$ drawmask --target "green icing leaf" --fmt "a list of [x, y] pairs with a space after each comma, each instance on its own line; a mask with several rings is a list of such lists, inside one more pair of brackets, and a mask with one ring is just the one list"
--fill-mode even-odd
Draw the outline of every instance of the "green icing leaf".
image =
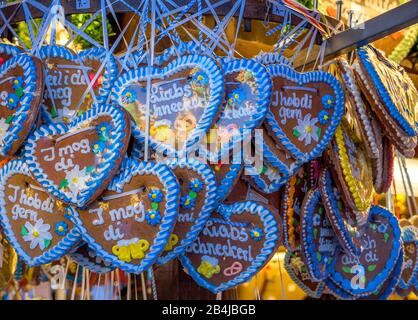
[[26, 227], [24, 226], [22, 226], [21, 231], [21, 235], [24, 236], [28, 235], [29, 232], [28, 231]]
[[15, 90], [15, 95], [20, 98], [23, 96], [23, 88], [20, 87]]
[[11, 115], [7, 117], [5, 121], [8, 125], [9, 124], [13, 121], [14, 115]]
[[68, 180], [64, 179], [63, 179], [60, 184], [59, 187], [59, 189], [61, 189], [65, 188], [69, 185]]
[[313, 235], [315, 240], [317, 239], [318, 230], [316, 227], [313, 231]]
[[318, 137], [319, 138], [321, 134], [321, 128], [317, 127], [319, 128], [316, 130], [316, 133]]
[[159, 208], [158, 203], [154, 202], [153, 202], [152, 202], [151, 206], [153, 210], [158, 210], [158, 206]]
[[343, 272], [347, 273], [351, 273], [351, 268], [347, 267], [348, 266], [343, 266], [342, 269]]
[[191, 199], [195, 199], [197, 197], [197, 193], [193, 191], [191, 191], [190, 190], [189, 195]]
[[56, 118], [58, 116], [57, 111], [55, 107], [52, 107], [51, 112], [51, 116], [52, 118]]
[[322, 255], [318, 252], [317, 251], [316, 256], [317, 260], [320, 261], [322, 257]]
[[300, 135], [300, 134], [298, 130], [297, 129], [293, 129], [293, 134], [297, 139]]
[[95, 170], [95, 166], [87, 166], [86, 169], [86, 173], [90, 174], [91, 173]]
[[376, 269], [376, 265], [369, 265], [367, 268], [367, 270], [371, 272], [375, 270]]
[[387, 242], [387, 241], [389, 237], [390, 236], [386, 233], [384, 233], [384, 241]]
[[44, 239], [44, 243], [46, 249], [47, 248], [51, 245], [51, 240]]

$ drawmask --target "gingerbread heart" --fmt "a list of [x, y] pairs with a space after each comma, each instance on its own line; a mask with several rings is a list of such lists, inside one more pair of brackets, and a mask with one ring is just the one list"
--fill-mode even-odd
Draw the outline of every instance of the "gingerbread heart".
[[55, 197], [67, 203], [78, 207], [82, 207], [95, 200], [103, 191], [117, 170], [127, 149], [130, 136], [130, 128], [129, 115], [120, 107], [108, 105], [101, 105], [87, 111], [67, 125], [61, 123], [42, 126], [31, 135], [25, 147], [25, 158], [34, 177], [42, 186], [48, 192]]
[[390, 275], [395, 267], [401, 252], [401, 232], [398, 223], [397, 218], [384, 208], [379, 206], [371, 206], [368, 223], [364, 227], [363, 233], [360, 235], [364, 248], [359, 257], [353, 256], [341, 250], [332, 262], [330, 267], [329, 278], [342, 289], [350, 294], [358, 297], [371, 295], [378, 289]]
[[69, 252], [68, 256], [73, 260], [79, 265], [88, 269], [93, 272], [98, 273], [106, 273], [110, 272], [115, 269], [110, 262], [106, 261], [101, 257], [97, 255], [97, 252], [89, 248], [88, 244], [82, 241], [81, 241], [80, 245], [75, 248]]
[[[224, 79], [221, 70], [213, 59], [205, 56], [193, 55], [187, 55], [176, 59], [163, 68], [154, 67], [150, 68], [144, 67], [129, 71], [121, 75], [115, 83], [112, 93], [112, 100], [126, 109], [132, 115], [134, 125], [133, 134], [141, 143], [147, 136], [147, 104], [150, 110], [149, 125], [150, 146], [157, 151], [171, 155], [188, 153], [191, 149], [207, 131], [212, 125], [222, 103], [224, 90]], [[147, 88], [148, 79], [151, 83], [150, 88]]]
[[188, 274], [200, 285], [214, 293], [221, 292], [251, 279], [268, 261], [274, 253], [280, 241], [279, 226], [279, 217], [272, 207], [264, 206], [251, 200], [228, 205], [220, 205], [217, 210], [208, 221], [204, 229], [193, 244], [188, 247], [185, 254], [180, 256], [182, 264]]
[[217, 204], [216, 183], [215, 176], [211, 169], [208, 165], [193, 159], [171, 160], [165, 163], [175, 174], [180, 184], [181, 194], [180, 206], [176, 224], [170, 237], [170, 241], [157, 261], [157, 264], [164, 264], [172, 260], [185, 251], [186, 247], [194, 241], [205, 225], [210, 216], [211, 212], [216, 208]]
[[26, 163], [22, 160], [12, 160], [1, 168], [0, 175], [0, 221], [6, 236], [18, 254], [28, 265], [33, 266], [49, 263], [62, 257], [79, 241], [80, 237], [72, 222], [67, 219], [67, 211], [61, 202], [50, 197], [44, 190], [32, 177]]
[[272, 98], [269, 111], [267, 114], [265, 124], [272, 137], [295, 157], [299, 162], [303, 163], [318, 157], [330, 142], [344, 112], [344, 93], [338, 80], [328, 73], [319, 71], [300, 73], [285, 65], [274, 64], [266, 67], [273, 81]]
[[320, 193], [319, 188], [314, 188], [309, 190], [304, 199], [302, 204], [300, 213], [301, 229], [301, 250], [306, 266], [307, 271], [313, 281], [323, 281], [328, 275], [330, 266], [336, 253], [340, 250], [337, 238], [327, 217]]
[[282, 174], [280, 170], [277, 167], [273, 166], [265, 160], [264, 161], [263, 165], [257, 172], [257, 168], [255, 166], [247, 165], [245, 167], [245, 171], [243, 175], [244, 179], [250, 182], [253, 187], [258, 190], [265, 193], [272, 193], [277, 191], [290, 179], [291, 175], [289, 174]]
[[217, 164], [210, 164], [210, 166], [213, 171], [214, 172], [217, 186], [216, 192], [217, 194], [217, 202], [220, 203], [227, 198], [236, 183], [241, 175], [244, 165], [236, 163], [222, 164], [221, 162]]
[[5, 156], [10, 156], [15, 154], [29, 134], [32, 127], [36, 120], [38, 113], [40, 101], [42, 96], [44, 81], [41, 61], [35, 57], [25, 54], [19, 54], [5, 61], [0, 67], [0, 146], [0, 155]]
[[361, 253], [362, 245], [359, 240], [359, 230], [354, 226], [352, 226], [351, 214], [343, 201], [341, 194], [335, 185], [328, 169], [321, 170], [319, 181], [321, 196], [328, 219], [337, 237], [342, 248], [351, 254], [357, 256]]
[[42, 116], [47, 123], [51, 123], [64, 122], [68, 123], [72, 121], [74, 117], [91, 108], [93, 104], [102, 104], [107, 102], [114, 80], [117, 77], [118, 69], [115, 58], [103, 48], [96, 48], [88, 49], [76, 54], [66, 47], [53, 45], [40, 47], [39, 56], [45, 63], [46, 88], [44, 94], [43, 102], [41, 106]]
[[256, 129], [263, 121], [267, 112], [271, 97], [271, 80], [264, 66], [252, 60], [246, 59], [222, 59], [222, 69], [224, 73], [225, 81], [225, 100], [222, 112], [208, 136], [208, 142], [209, 156], [212, 161], [219, 161], [229, 154], [230, 151], [238, 148], [247, 137], [251, 130]]
[[402, 135], [413, 137], [417, 135], [415, 126], [416, 116], [416, 105], [418, 102], [418, 92], [414, 84], [402, 67], [386, 58], [381, 52], [371, 46], [367, 46], [357, 49], [358, 63], [355, 69], [363, 85], [368, 87], [367, 94], [370, 104], [382, 123], [389, 122], [398, 126]]
[[398, 286], [402, 289], [407, 289], [413, 285], [416, 280], [416, 277], [418, 273], [418, 229], [413, 226], [407, 226], [402, 229], [401, 237], [403, 243], [404, 261], [402, 270], [402, 274], [399, 281]]
[[114, 266], [127, 272], [140, 273], [148, 269], [156, 260], [163, 251], [165, 247], [173, 241], [171, 236], [177, 218], [180, 195], [180, 189], [175, 175], [166, 165], [150, 162], [143, 162], [130, 159], [125, 159], [119, 172], [99, 199], [86, 208], [77, 210], [73, 209], [71, 217], [82, 235], [83, 240], [87, 242], [90, 248]]
[[285, 257], [285, 268], [291, 278], [306, 294], [313, 298], [320, 298], [324, 290], [325, 286], [324, 282], [313, 281], [310, 277], [307, 271], [306, 266], [302, 259], [302, 254], [297, 250], [293, 252], [287, 251]]

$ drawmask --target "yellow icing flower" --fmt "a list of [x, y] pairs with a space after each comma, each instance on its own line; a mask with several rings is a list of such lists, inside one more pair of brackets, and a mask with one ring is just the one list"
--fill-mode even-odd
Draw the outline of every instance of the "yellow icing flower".
[[112, 251], [119, 259], [120, 260], [126, 262], [130, 262], [131, 260], [131, 256], [129, 247], [125, 246], [120, 246], [116, 245], [112, 247]]
[[144, 239], [142, 239], [137, 242], [129, 245], [131, 255], [133, 259], [143, 259], [145, 255], [145, 252], [149, 249], [149, 245], [150, 246], [148, 241]]

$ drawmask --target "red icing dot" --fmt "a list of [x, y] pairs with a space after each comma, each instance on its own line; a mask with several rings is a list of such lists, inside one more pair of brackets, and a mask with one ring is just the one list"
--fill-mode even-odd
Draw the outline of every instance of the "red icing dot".
[[0, 66], [5, 62], [4, 58], [0, 57]]

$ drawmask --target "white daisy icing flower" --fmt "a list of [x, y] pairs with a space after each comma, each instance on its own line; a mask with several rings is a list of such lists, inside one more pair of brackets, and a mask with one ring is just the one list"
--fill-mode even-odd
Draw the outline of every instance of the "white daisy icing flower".
[[316, 124], [319, 120], [316, 118], [311, 119], [311, 114], [306, 114], [303, 120], [302, 119], [298, 119], [298, 124], [293, 130], [293, 135], [298, 138], [299, 141], [305, 141], [305, 145], [307, 145], [311, 144], [312, 140], [312, 139], [317, 142], [318, 142], [320, 134], [320, 129]]
[[69, 190], [70, 191], [70, 195], [69, 195], [74, 201], [82, 190], [86, 188], [86, 183], [89, 179], [90, 177], [88, 173], [87, 175], [85, 168], [81, 171], [79, 165], [77, 165], [71, 170], [67, 170], [65, 179], [67, 183], [66, 186]]
[[43, 250], [49, 247], [51, 243], [52, 237], [51, 233], [49, 231], [51, 227], [49, 224], [44, 224], [42, 219], [38, 219], [33, 226], [28, 220], [24, 225], [21, 230], [21, 234], [23, 235], [23, 239], [28, 242], [30, 241], [30, 249], [35, 249], [38, 245], [42, 251]]
[[6, 137], [9, 126], [8, 122], [7, 124], [5, 118], [0, 118], [0, 144], [3, 144], [4, 142], [4, 138]]

